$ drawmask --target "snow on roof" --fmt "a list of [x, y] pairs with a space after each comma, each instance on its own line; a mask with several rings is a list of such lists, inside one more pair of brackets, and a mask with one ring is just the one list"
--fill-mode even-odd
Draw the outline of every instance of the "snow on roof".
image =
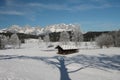
[[78, 47], [74, 45], [59, 45], [62, 49], [66, 50], [71, 49], [78, 49]]

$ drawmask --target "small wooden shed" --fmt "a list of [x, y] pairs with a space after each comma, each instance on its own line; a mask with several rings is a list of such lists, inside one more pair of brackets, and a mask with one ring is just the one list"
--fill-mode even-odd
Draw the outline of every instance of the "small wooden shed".
[[69, 54], [70, 54], [78, 52], [79, 50], [76, 46], [64, 45], [59, 45], [54, 48], [58, 49], [58, 54], [64, 54], [62, 55]]

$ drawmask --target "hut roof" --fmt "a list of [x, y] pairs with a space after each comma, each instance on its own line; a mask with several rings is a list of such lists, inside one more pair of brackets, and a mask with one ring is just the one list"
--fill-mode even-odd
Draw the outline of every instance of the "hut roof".
[[78, 49], [78, 47], [73, 45], [59, 45], [63, 50], [67, 50]]

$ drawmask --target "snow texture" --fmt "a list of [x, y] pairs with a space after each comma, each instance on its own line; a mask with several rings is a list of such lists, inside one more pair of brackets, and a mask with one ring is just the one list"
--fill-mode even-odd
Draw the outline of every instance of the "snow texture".
[[[79, 52], [77, 53], [72, 54], [68, 55], [61, 55], [57, 54], [56, 55], [57, 51], [54, 47], [47, 48], [43, 46], [46, 46], [45, 43], [38, 45], [38, 40], [30, 40], [25, 42], [28, 42], [24, 44], [23, 44], [20, 49], [12, 49], [0, 50], [0, 80], [120, 80], [120, 48], [113, 48], [115, 47], [99, 49], [99, 48], [90, 48], [90, 45], [89, 46], [90, 49], [86, 48], [87, 49], [80, 48]], [[52, 43], [50, 44], [56, 45], [59, 43]], [[82, 43], [81, 48], [83, 45]], [[43, 47], [38, 47], [41, 46]]]

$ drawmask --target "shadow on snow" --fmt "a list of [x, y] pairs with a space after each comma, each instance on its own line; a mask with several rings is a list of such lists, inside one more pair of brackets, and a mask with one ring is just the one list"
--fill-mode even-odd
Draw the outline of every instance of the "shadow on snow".
[[[87, 67], [94, 68], [95, 68], [107, 71], [109, 70], [107, 69], [118, 70], [120, 71], [120, 55], [109, 56], [102, 54], [98, 55], [100, 56], [93, 56], [83, 55], [79, 55], [71, 57], [67, 58], [69, 57], [61, 56], [47, 57], [31, 56], [27, 56], [21, 55], [23, 56], [13, 55], [0, 55], [0, 60], [16, 59], [28, 59], [39, 60], [44, 62], [48, 64], [54, 65], [55, 66], [59, 69], [60, 75], [60, 80], [71, 80], [69, 76], [69, 73], [73, 73], [78, 71], [82, 69], [89, 68]], [[80, 68], [72, 71], [68, 71], [68, 69], [66, 68], [69, 64], [70, 65], [74, 63], [82, 65], [82, 68], [80, 65]]]

